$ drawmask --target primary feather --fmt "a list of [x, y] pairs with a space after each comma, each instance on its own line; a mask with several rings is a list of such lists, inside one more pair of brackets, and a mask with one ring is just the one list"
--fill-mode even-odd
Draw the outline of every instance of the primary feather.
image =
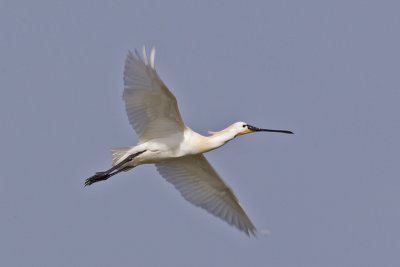
[[136, 55], [129, 52], [125, 63], [124, 80], [124, 89], [123, 98], [129, 121], [138, 135], [140, 143], [153, 139], [167, 136], [183, 130], [185, 127], [178, 109], [176, 98], [167, 88], [159, 77], [154, 68], [154, 52], [152, 53], [150, 65], [146, 63], [148, 57], [144, 55], [145, 61], [141, 59], [137, 52]]

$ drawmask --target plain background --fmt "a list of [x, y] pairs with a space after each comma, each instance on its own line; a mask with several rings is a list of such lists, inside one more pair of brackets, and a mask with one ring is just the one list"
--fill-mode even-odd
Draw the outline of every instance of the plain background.
[[[400, 22], [399, 1], [92, 1], [2, 1], [0, 5], [0, 77], [1, 167], [0, 190], [0, 266], [364, 266], [400, 266], [400, 183], [399, 178]], [[234, 190], [259, 230], [267, 234], [251, 238], [185, 201], [175, 189], [157, 174], [153, 166], [143, 166], [105, 182], [84, 189], [84, 180], [95, 172], [110, 168], [111, 147], [134, 145], [137, 139], [127, 120], [121, 97], [123, 65], [127, 51], [143, 46], [156, 46], [156, 66], [161, 77], [177, 97], [185, 122], [193, 129], [204, 134], [209, 130], [219, 130], [236, 121], [245, 121], [259, 127], [294, 130], [295, 135], [263, 134], [245, 135], [206, 156]]]

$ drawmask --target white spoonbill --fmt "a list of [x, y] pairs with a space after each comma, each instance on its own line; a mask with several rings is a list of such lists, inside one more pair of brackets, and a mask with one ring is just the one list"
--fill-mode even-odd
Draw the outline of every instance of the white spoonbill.
[[176, 99], [157, 74], [154, 65], [155, 51], [153, 47], [148, 60], [145, 48], [143, 48], [143, 59], [135, 49], [135, 54], [129, 52], [125, 61], [123, 98], [129, 121], [139, 138], [138, 145], [131, 147], [116, 148], [112, 150], [112, 168], [103, 172], [98, 172], [86, 180], [85, 187], [96, 182], [106, 180], [122, 171], [127, 171], [141, 164], [155, 164], [158, 172], [179, 191], [185, 199], [191, 203], [204, 209], [249, 235], [256, 235], [256, 229], [233, 192], [208, 162], [203, 153], [216, 149], [238, 136], [255, 132], [275, 132], [292, 134], [292, 131], [263, 129], [252, 126], [244, 122], [237, 122], [218, 132], [212, 132], [209, 137], [198, 134], [184, 124], [179, 111]]

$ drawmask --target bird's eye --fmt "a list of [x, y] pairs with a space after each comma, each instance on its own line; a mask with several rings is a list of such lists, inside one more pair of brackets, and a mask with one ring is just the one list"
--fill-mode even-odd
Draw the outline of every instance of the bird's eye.
[[244, 128], [248, 125], [243, 124], [242, 127]]

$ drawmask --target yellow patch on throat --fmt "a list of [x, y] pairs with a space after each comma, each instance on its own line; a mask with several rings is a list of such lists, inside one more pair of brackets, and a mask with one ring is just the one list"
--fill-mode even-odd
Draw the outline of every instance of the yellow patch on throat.
[[235, 135], [238, 136], [251, 133], [256, 132], [253, 130], [248, 129], [244, 131], [237, 134]]

